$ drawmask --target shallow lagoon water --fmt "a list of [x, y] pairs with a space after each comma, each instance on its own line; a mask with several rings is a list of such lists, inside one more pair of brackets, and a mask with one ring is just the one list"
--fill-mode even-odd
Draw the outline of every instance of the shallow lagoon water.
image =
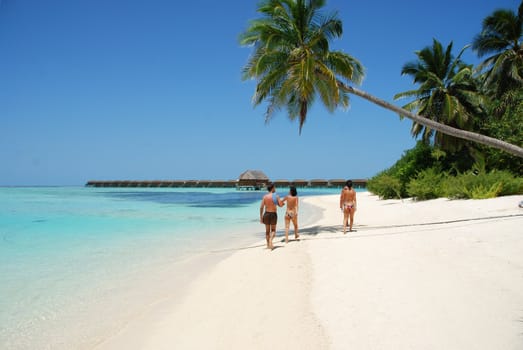
[[[124, 189], [69, 187], [50, 187], [46, 188], [0, 188], [0, 349], [88, 349], [119, 329], [125, 321], [141, 313], [142, 308], [162, 298], [176, 294], [179, 286], [191, 279], [189, 269], [179, 268], [196, 257], [211, 251], [229, 251], [264, 239], [264, 227], [258, 223], [258, 206], [263, 192], [200, 188], [168, 189]], [[338, 189], [300, 189], [300, 195], [338, 193]], [[302, 208], [303, 218], [313, 216], [306, 213], [313, 208]], [[286, 194], [287, 189], [281, 189], [280, 195]]]

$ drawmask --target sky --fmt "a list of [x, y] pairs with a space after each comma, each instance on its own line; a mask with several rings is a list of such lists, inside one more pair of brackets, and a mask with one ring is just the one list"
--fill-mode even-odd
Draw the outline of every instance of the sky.
[[[252, 101], [256, 81], [240, 79], [252, 49], [239, 46], [238, 37], [248, 26], [250, 20], [258, 18], [257, 1], [241, 0], [220, 1], [210, 0], [175, 1], [165, 0], [0, 0], [0, 186], [82, 186], [89, 180], [236, 179], [244, 171], [250, 169], [262, 170], [271, 179], [358, 179], [371, 177], [394, 164], [416, 142], [410, 132], [412, 122], [356, 96], [351, 96], [350, 108], [330, 113], [318, 102], [309, 112], [300, 136], [297, 122], [291, 122], [284, 111], [275, 115], [269, 124], [264, 124], [265, 105], [254, 107]], [[446, 46], [452, 41], [455, 55], [481, 31], [482, 20], [496, 9], [518, 10], [519, 0], [362, 1], [344, 0], [327, 0], [324, 13], [336, 12], [343, 23], [343, 37], [332, 42], [332, 48], [346, 52], [360, 61], [365, 68], [365, 78], [358, 88], [401, 107], [407, 100], [393, 101], [395, 93], [417, 88], [410, 77], [401, 75], [402, 65], [416, 59], [415, 52], [431, 45], [434, 38]], [[477, 56], [469, 48], [463, 57], [467, 63], [479, 63]]]

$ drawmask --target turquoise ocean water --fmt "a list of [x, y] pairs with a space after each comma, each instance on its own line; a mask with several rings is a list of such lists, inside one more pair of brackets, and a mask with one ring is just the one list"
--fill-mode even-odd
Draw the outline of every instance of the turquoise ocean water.
[[[68, 187], [0, 188], [0, 349], [92, 349], [98, 343], [118, 331], [126, 321], [136, 317], [148, 306], [164, 298], [171, 298], [177, 294], [181, 285], [191, 280], [193, 268], [204, 260], [209, 264], [209, 252], [229, 252], [264, 240], [264, 227], [259, 224], [258, 208], [263, 192], [237, 191], [233, 189], [150, 189], [123, 189]], [[300, 196], [340, 193], [338, 189], [300, 190]], [[302, 206], [300, 218], [312, 218], [314, 209]], [[285, 195], [288, 189], [278, 189], [279, 195]], [[216, 253], [216, 260], [224, 256]], [[279, 233], [284, 226], [280, 222]]]

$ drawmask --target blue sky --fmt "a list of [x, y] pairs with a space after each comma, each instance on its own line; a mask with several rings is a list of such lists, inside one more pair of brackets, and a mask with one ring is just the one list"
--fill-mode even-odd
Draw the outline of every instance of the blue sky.
[[[284, 113], [276, 115], [269, 125], [264, 124], [264, 105], [254, 108], [251, 102], [256, 82], [241, 80], [241, 70], [252, 51], [238, 45], [238, 36], [257, 15], [257, 1], [239, 0], [224, 1], [204, 0], [181, 1], [155, 0], [0, 0], [0, 185], [83, 185], [87, 180], [233, 179], [246, 169], [261, 169], [272, 179], [367, 178], [390, 166], [416, 143], [410, 133], [411, 122], [355, 96], [351, 97], [351, 109], [330, 114], [319, 104], [311, 109], [300, 137], [297, 123], [290, 122]], [[453, 40], [455, 55], [480, 32], [482, 19], [498, 8], [516, 10], [520, 0], [509, 0], [373, 1], [329, 0], [325, 12], [337, 11], [344, 26], [344, 36], [332, 46], [355, 56], [366, 68], [366, 78], [359, 88], [390, 102], [395, 93], [415, 88], [409, 77], [400, 74], [403, 64], [415, 59], [414, 52], [430, 45], [434, 37], [445, 45]], [[463, 58], [470, 63], [479, 62], [473, 51], [467, 51]]]

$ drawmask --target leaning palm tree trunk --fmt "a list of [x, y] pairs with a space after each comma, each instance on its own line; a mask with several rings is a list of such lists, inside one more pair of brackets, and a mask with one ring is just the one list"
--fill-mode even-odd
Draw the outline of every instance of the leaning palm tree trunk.
[[338, 81], [338, 86], [344, 91], [356, 95], [380, 106], [395, 112], [416, 122], [430, 128], [451, 136], [479, 143], [502, 150], [519, 157], [523, 159], [523, 148], [517, 146], [498, 139], [472, 132], [455, 128], [447, 125], [442, 124], [394, 105], [353, 87], [347, 85], [340, 81]]

